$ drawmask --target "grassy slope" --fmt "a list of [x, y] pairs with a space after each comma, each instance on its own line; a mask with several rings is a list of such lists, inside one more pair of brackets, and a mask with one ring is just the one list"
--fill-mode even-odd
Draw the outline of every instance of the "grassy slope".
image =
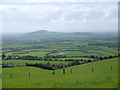
[[[3, 68], [3, 88], [113, 88], [118, 86], [118, 62], [117, 58], [113, 59], [112, 59], [101, 61], [96, 62], [82, 65], [76, 66], [68, 68], [66, 68], [66, 74], [62, 74], [62, 70], [56, 70], [54, 75], [52, 75], [52, 71], [42, 69], [34, 67], [26, 67], [8, 68]], [[94, 68], [94, 72], [91, 72], [91, 68], [93, 67]], [[28, 73], [31, 72], [31, 77], [28, 77]], [[70, 73], [70, 69], [72, 68], [73, 72], [74, 73]], [[13, 76], [11, 79], [10, 77], [10, 73], [14, 75]], [[112, 72], [111, 69], [111, 65], [112, 67]]]

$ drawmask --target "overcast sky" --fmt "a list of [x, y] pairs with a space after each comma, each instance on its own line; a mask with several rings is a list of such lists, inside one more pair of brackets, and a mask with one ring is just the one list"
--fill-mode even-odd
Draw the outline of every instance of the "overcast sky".
[[[17, 1], [11, 0], [2, 0], [2, 1], [0, 4], [0, 16], [3, 18], [0, 18], [0, 28], [3, 32], [4, 33], [23, 33], [35, 31], [40, 30], [44, 30], [60, 32], [85, 32], [104, 31], [117, 31], [118, 29], [118, 5], [117, 0], [114, 0], [116, 2], [112, 2], [113, 0], [104, 0], [107, 2], [103, 2], [103, 0], [101, 0], [101, 2], [94, 2], [94, 0], [88, 0], [92, 2], [88, 2], [85, 0], [86, 2], [82, 2], [84, 0], [82, 0], [79, 3], [78, 0], [69, 0], [58, 0], [62, 2], [57, 2], [57, 0], [35, 0], [15, 0]], [[95, 0], [97, 1], [99, 0]]]

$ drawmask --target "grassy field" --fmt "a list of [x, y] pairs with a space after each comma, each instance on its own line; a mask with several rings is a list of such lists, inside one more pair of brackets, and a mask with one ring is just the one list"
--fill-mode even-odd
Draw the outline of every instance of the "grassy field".
[[[54, 75], [53, 73], [52, 75], [52, 71], [34, 67], [23, 67], [7, 68], [3, 68], [3, 78], [2, 83], [3, 88], [117, 88], [118, 86], [118, 58], [113, 58], [115, 59], [112, 59], [101, 61], [91, 63], [87, 64], [70, 67], [65, 69], [66, 71], [66, 73], [64, 74], [62, 73], [62, 69], [56, 70]], [[72, 73], [71, 74], [70, 69], [72, 69]], [[31, 76], [29, 78], [29, 74], [30, 72]], [[12, 74], [11, 78], [10, 79], [10, 74]], [[93, 73], [92, 71], [92, 67], [94, 71]], [[17, 62], [17, 61], [18, 60], [14, 61]], [[111, 68], [112, 65], [112, 70]]]
[[36, 63], [48, 63], [46, 62], [55, 63], [70, 63], [66, 61], [42, 61], [30, 60], [6, 60], [2, 62], [6, 64], [7, 63], [11, 63], [16, 66], [17, 65], [25, 65], [27, 63], [35, 64]]
[[12, 55], [27, 56], [32, 55], [33, 56], [37, 56], [41, 57], [45, 56], [46, 53], [49, 53], [47, 52], [31, 52], [27, 53], [21, 52], [10, 52], [6, 54], [7, 56]]
[[[118, 62], [117, 58], [106, 60], [93, 62], [86, 64], [79, 65], [66, 68], [66, 72], [64, 75], [62, 69], [55, 70], [55, 74], [53, 76], [52, 71], [53, 70], [47, 70], [35, 67], [29, 67], [25, 66], [25, 63], [49, 63], [47, 62], [59, 64], [60, 63], [66, 64], [71, 63], [77, 63], [79, 62], [74, 60], [78, 60], [82, 63], [86, 63], [88, 59], [89, 61], [92, 60], [96, 61], [96, 59], [100, 60], [108, 58], [110, 58], [118, 56], [118, 39], [117, 34], [113, 33], [106, 33], [104, 32], [100, 34], [101, 33], [67, 33], [51, 32], [44, 30], [43, 31], [39, 31], [20, 35], [13, 35], [11, 36], [7, 35], [3, 36], [2, 45], [2, 56], [3, 60], [2, 63], [11, 63], [16, 66], [20, 66], [21, 67], [7, 68], [2, 68], [3, 74], [3, 79], [2, 83], [3, 88], [113, 88], [118, 87]], [[31, 76], [29, 78], [29, 74], [30, 72]], [[88, 56], [90, 58], [88, 58], [84, 56]], [[70, 61], [70, 59], [74, 61], [74, 62]], [[72, 74], [70, 71], [72, 68]], [[68, 59], [65, 61], [63, 60]], [[40, 60], [42, 61], [37, 61]]]
[[56, 53], [50, 54], [51, 55], [56, 55], [62, 53], [62, 55], [65, 55], [69, 57], [70, 56], [89, 56], [93, 55], [98, 56], [104, 56], [115, 55], [115, 53], [118, 54], [116, 53], [118, 52], [113, 53], [112, 51], [106, 51], [108, 50], [105, 51], [101, 50], [93, 51], [89, 50], [91, 51], [81, 52], [83, 51], [60, 51]]
[[55, 59], [59, 60], [72, 59], [77, 60], [81, 59], [86, 60], [96, 60], [93, 58], [89, 58], [79, 57], [81, 58], [78, 57], [76, 58], [52, 58], [54, 61]]

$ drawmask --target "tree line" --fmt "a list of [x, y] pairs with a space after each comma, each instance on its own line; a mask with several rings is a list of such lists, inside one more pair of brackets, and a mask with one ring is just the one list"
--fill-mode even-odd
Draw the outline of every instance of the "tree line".
[[[105, 57], [90, 55], [92, 56], [74, 56], [68, 57], [64, 55], [55, 55], [57, 56], [53, 55], [45, 55], [44, 57], [32, 56], [31, 55], [27, 56], [18, 56], [20, 55], [10, 56], [11, 55], [7, 56], [3, 53], [2, 56], [2, 60], [9, 60], [13, 59], [18, 60], [36, 60], [49, 61], [74, 61], [77, 59], [70, 59], [71, 58], [79, 58], [77, 57], [91, 58], [97, 60], [101, 60], [113, 58], [118, 57], [120, 56], [120, 54], [116, 55], [115, 55], [103, 56]], [[67, 58], [63, 60], [61, 59], [57, 59], [59, 58]], [[77, 60], [81, 61], [84, 59], [79, 59]], [[68, 58], [69, 58], [69, 59], [68, 59]]]
[[[101, 58], [101, 56], [99, 60], [84, 60], [82, 59], [78, 60], [74, 59], [70, 59], [66, 60], [68, 59], [64, 60], [65, 61], [72, 61], [67, 64], [57, 63], [49, 63], [51, 62], [46, 63], [42, 64], [44, 63], [37, 64], [39, 63], [31, 64], [26, 63], [26, 66], [31, 66], [45, 69], [52, 70], [60, 69], [73, 66], [78, 65], [89, 63], [102, 60], [113, 58], [118, 57], [115, 55], [116, 56], [112, 56]], [[59, 59], [58, 61], [60, 61]], [[48, 61], [49, 61], [49, 60], [48, 59]]]
[[26, 63], [26, 66], [31, 66], [45, 69], [49, 70], [53, 70], [60, 69], [73, 66], [82, 64], [84, 63], [80, 63], [77, 59], [76, 61], [71, 62], [67, 64], [59, 63], [49, 63], [51, 62], [45, 63], [40, 63], [30, 64]]

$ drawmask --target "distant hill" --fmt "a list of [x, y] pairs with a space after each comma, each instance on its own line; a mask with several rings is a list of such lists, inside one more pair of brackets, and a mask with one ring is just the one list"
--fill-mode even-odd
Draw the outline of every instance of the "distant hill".
[[90, 37], [94, 37], [92, 38], [96, 37], [96, 36], [101, 38], [107, 36], [105, 37], [109, 36], [112, 37], [110, 36], [115, 37], [116, 37], [116, 34], [112, 33], [108, 32], [110, 33], [106, 33], [102, 32], [104, 33], [97, 32], [99, 33], [85, 32], [71, 32], [67, 33], [63, 32], [53, 32], [45, 30], [38, 30], [34, 32], [25, 33], [27, 34], [15, 35], [5, 35], [7, 36], [4, 35], [2, 40], [5, 41], [9, 42], [7, 41], [11, 40], [22, 41], [30, 40], [31, 42], [31, 40], [35, 41], [46, 40], [52, 40], [52, 39], [56, 40], [60, 39], [59, 40], [63, 39], [61, 40], [65, 39], [63, 40], [67, 39], [65, 40], [71, 39], [69, 40], [74, 39], [79, 39], [83, 37], [84, 37], [84, 36], [89, 38]]
[[32, 32], [22, 35], [23, 37], [32, 38], [38, 38], [36, 39], [40, 38], [38, 39], [44, 39], [57, 38], [75, 38], [85, 35], [89, 36], [87, 35], [95, 35], [93, 33], [89, 32], [76, 32], [70, 33], [56, 32], [52, 32], [45, 30], [37, 30], [39, 31]]
[[69, 32], [71, 33], [58, 32], [52, 32], [45, 30], [38, 30], [38, 31], [27, 33], [28, 34], [49, 34], [47, 33], [52, 34], [72, 34], [70, 35], [74, 34], [72, 35], [77, 34], [84, 35], [82, 34], [86, 35], [93, 34], [92, 32], [71, 32], [73, 33]]
[[45, 30], [38, 30], [38, 31], [27, 33], [28, 34], [37, 34], [40, 33], [38, 34], [43, 33], [47, 33], [49, 31]]
[[88, 39], [87, 40], [91, 39], [95, 39], [96, 37], [100, 39], [101, 40], [105, 39], [109, 40], [108, 39], [112, 40], [117, 38], [117, 36], [115, 34], [111, 33], [100, 33], [84, 32], [74, 32], [70, 33], [60, 32], [52, 32], [45, 30], [38, 30], [38, 31], [26, 33], [27, 34], [12, 35], [3, 35], [2, 38], [3, 43], [11, 44], [12, 43], [21, 43], [19, 44], [28, 43], [26, 44], [31, 43], [29, 44], [33, 43], [37, 43], [50, 42], [50, 43], [53, 42], [69, 41], [79, 40], [83, 40], [83, 42], [88, 42], [84, 40]]
[[84, 36], [94, 36], [94, 34], [89, 32], [75, 32], [71, 33], [57, 32], [52, 32], [45, 30], [38, 30], [38, 31], [26, 33], [27, 34], [13, 35], [4, 35], [2, 39], [3, 41], [8, 43], [9, 41], [9, 43], [13, 42], [11, 43], [15, 42], [19, 43], [17, 42], [21, 43], [19, 42], [23, 43], [34, 42], [35, 44], [35, 42], [52, 41], [64, 40], [79, 39]]

